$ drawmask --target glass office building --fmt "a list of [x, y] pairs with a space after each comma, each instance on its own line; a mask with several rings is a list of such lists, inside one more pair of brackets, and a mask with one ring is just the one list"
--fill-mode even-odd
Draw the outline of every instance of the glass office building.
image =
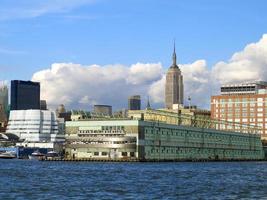
[[12, 80], [11, 83], [11, 110], [19, 110], [36, 109], [40, 109], [40, 83], [38, 82], [26, 81], [16, 80]]

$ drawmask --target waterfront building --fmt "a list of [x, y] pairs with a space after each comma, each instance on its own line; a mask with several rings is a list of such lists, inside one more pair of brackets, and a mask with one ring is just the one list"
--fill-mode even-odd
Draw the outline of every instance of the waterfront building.
[[230, 132], [194, 126], [179, 125], [169, 124], [157, 121], [149, 121], [136, 119], [126, 120], [121, 119], [103, 120], [86, 120], [66, 122], [66, 144], [65, 148], [66, 154], [66, 158], [74, 159], [129, 160], [154, 161], [168, 161], [173, 160], [177, 161], [184, 160], [261, 160], [264, 156], [261, 140], [259, 135], [250, 133], [244, 133]]
[[[249, 125], [257, 126], [260, 130], [262, 139], [267, 141], [267, 82], [258, 82], [246, 83], [236, 84], [232, 84], [222, 85], [221, 90], [221, 95], [211, 96], [211, 115], [212, 119], [224, 120], [225, 121], [234, 122], [243, 125], [242, 128], [245, 130], [249, 129]], [[231, 126], [233, 125], [226, 126], [222, 124], [217, 128], [228, 130], [236, 131], [240, 131], [240, 126]]]
[[183, 77], [180, 69], [177, 65], [176, 61], [176, 57], [175, 46], [174, 47], [173, 58], [173, 62], [166, 75], [165, 92], [165, 106], [167, 109], [171, 109], [173, 108], [173, 104], [183, 104], [184, 98], [184, 94]]
[[26, 81], [16, 80], [12, 80], [11, 83], [11, 110], [19, 110], [36, 109], [40, 109], [40, 83], [38, 82]]
[[130, 96], [128, 99], [128, 110], [140, 110], [141, 108], [141, 99], [140, 95], [132, 95], [134, 96]]
[[62, 145], [65, 140], [63, 132], [59, 132], [58, 128], [58, 124], [55, 112], [46, 110], [12, 110], [10, 114], [9, 120], [6, 132], [7, 135], [14, 135], [18, 137], [21, 143], [17, 143], [18, 146], [33, 147], [48, 148], [52, 148], [56, 145]]
[[111, 116], [112, 114], [112, 106], [108, 105], [94, 105], [94, 114], [102, 116]]

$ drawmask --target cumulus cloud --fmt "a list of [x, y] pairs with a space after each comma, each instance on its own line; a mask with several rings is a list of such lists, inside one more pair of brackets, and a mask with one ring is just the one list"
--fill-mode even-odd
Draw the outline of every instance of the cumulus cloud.
[[118, 65], [112, 65], [102, 66], [96, 65], [84, 66], [79, 64], [67, 63], [53, 63], [50, 68], [37, 72], [33, 75], [32, 80], [41, 82], [41, 98], [46, 100], [51, 107], [55, 107], [59, 104], [63, 103], [70, 108], [81, 108], [88, 109], [95, 104], [109, 104], [117, 108], [127, 107], [127, 99], [129, 95], [138, 94], [145, 96], [149, 86], [161, 76], [162, 72], [162, 66], [160, 63], [152, 64], [146, 64], [138, 63], [130, 66]]
[[[95, 104], [108, 104], [118, 108], [126, 108], [128, 95], [140, 94], [144, 101], [149, 94], [152, 105], [159, 107], [164, 106], [164, 96], [165, 74], [167, 70], [159, 63], [137, 63], [130, 66], [120, 65], [112, 65], [102, 66], [96, 65], [84, 66], [79, 64], [67, 63], [53, 63], [50, 68], [37, 72], [33, 75], [32, 80], [41, 82], [41, 94], [42, 98], [47, 100], [49, 106], [54, 107], [61, 103], [65, 104], [68, 108], [79, 108], [88, 109]], [[188, 104], [187, 98], [190, 96], [193, 104], [203, 108], [209, 108], [210, 96], [218, 93], [221, 84], [243, 82], [259, 80], [266, 80], [267, 74], [267, 33], [258, 42], [249, 44], [241, 51], [233, 54], [229, 61], [221, 61], [210, 67], [209, 68], [205, 60], [199, 60], [186, 64], [179, 64], [184, 78], [185, 104]]]
[[227, 62], [222, 62], [224, 61], [219, 62], [214, 66], [212, 70], [212, 74], [215, 80], [221, 83], [231, 83], [247, 81], [266, 80], [267, 74], [267, 34], [264, 34], [258, 42], [249, 44], [241, 51], [233, 54], [232, 58]]

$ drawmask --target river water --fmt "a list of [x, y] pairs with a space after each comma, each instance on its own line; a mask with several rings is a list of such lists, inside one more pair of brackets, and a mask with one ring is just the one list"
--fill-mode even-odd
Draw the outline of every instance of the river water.
[[106, 163], [84, 162], [45, 162], [25, 160], [0, 160], [0, 199], [70, 199], [206, 199], [267, 199], [267, 162], [198, 162], [156, 163]]

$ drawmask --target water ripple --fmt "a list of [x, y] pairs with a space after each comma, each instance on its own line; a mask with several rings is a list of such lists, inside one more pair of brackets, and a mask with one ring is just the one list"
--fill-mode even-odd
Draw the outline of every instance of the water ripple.
[[0, 199], [17, 199], [22, 200], [27, 199], [82, 199], [177, 199], [245, 199], [267, 199], [267, 181], [265, 177], [267, 173], [267, 162], [236, 162], [180, 163], [104, 163], [74, 162], [35, 162], [27, 160], [0, 160]]

